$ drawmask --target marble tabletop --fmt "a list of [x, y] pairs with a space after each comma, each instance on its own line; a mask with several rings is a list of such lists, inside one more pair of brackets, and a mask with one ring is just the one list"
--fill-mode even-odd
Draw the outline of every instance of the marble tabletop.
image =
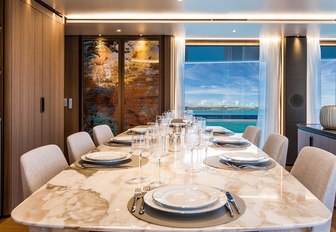
[[[246, 211], [241, 217], [229, 223], [207, 228], [183, 229], [159, 226], [147, 223], [136, 218], [127, 210], [126, 204], [133, 195], [136, 184], [126, 184], [127, 180], [138, 175], [138, 168], [122, 169], [116, 171], [102, 170], [79, 169], [73, 165], [56, 176], [13, 210], [11, 216], [17, 222], [23, 224], [54, 228], [68, 228], [89, 231], [209, 231], [244, 231], [297, 228], [318, 225], [328, 221], [331, 217], [331, 212], [309, 191], [289, 173], [278, 164], [269, 170], [254, 170], [216, 169], [210, 168], [199, 173], [187, 173], [184, 168], [185, 159], [182, 152], [171, 153], [162, 160], [161, 171], [161, 178], [168, 180], [170, 184], [199, 184], [222, 188], [240, 196], [246, 202]], [[156, 163], [149, 158], [149, 162], [141, 168], [141, 176], [153, 180], [157, 179]], [[208, 154], [212, 156], [238, 150], [233, 148], [222, 148], [210, 147]], [[263, 152], [253, 145], [237, 151]], [[119, 149], [102, 145], [98, 148], [102, 150]]]

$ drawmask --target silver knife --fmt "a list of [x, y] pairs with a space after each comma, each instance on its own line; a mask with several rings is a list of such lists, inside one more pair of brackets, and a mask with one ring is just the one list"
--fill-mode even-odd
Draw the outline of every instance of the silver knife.
[[225, 206], [228, 210], [230, 213], [231, 217], [233, 217], [234, 216], [233, 211], [228, 201], [227, 203], [226, 201]]
[[232, 203], [236, 209], [238, 213], [238, 214], [242, 214], [241, 213], [240, 209], [238, 205], [230, 193], [230, 192], [227, 191], [226, 194], [228, 201]]

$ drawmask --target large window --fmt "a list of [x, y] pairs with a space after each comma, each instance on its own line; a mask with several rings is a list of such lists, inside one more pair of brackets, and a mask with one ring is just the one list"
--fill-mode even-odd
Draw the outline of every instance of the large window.
[[333, 46], [321, 46], [321, 56], [322, 60], [321, 67], [321, 105], [336, 105], [336, 48], [336, 44]]
[[207, 118], [207, 125], [212, 125], [223, 126], [235, 132], [239, 133], [243, 132], [248, 125], [256, 125], [258, 114], [259, 74], [259, 45], [186, 45], [186, 52], [185, 77], [185, 108], [197, 116], [201, 116]]

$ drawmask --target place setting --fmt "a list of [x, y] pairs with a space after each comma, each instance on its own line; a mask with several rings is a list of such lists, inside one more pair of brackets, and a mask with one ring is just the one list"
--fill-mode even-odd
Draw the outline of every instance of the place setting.
[[141, 134], [145, 134], [147, 130], [147, 126], [143, 125], [145, 126], [139, 126], [129, 129], [125, 132], [126, 134], [131, 135], [134, 133]]
[[222, 169], [247, 170], [267, 170], [272, 168], [276, 166], [275, 162], [268, 156], [263, 153], [249, 152], [244, 152], [238, 151], [240, 152], [227, 152], [220, 155], [216, 156], [207, 157], [204, 162], [211, 167]]
[[246, 206], [243, 200], [238, 196], [222, 189], [204, 185], [198, 185], [194, 184], [188, 185], [167, 185], [153, 189], [151, 189], [147, 186], [143, 186], [143, 190], [136, 188], [133, 196], [128, 202], [127, 206], [130, 213], [139, 219], [150, 223], [163, 226], [187, 228], [198, 228], [218, 225], [230, 222], [240, 217], [245, 212]]
[[243, 138], [237, 137], [231, 137], [225, 138], [218, 136], [214, 136], [212, 140], [212, 144], [214, 144], [210, 147], [215, 148], [245, 148], [251, 146], [251, 143]]
[[118, 146], [131, 146], [132, 140], [132, 134], [123, 133], [119, 135], [112, 138], [103, 145], [109, 146], [113, 146], [111, 147]]
[[[133, 151], [94, 151], [96, 152], [89, 153], [84, 155], [78, 160], [74, 163], [76, 167], [84, 169], [88, 168], [92, 170], [97, 169], [97, 170], [106, 169], [114, 170], [132, 168], [137, 168], [139, 163], [139, 156], [133, 155]], [[148, 162], [148, 159], [143, 158], [141, 161], [143, 165]]]
[[207, 125], [207, 129], [212, 129], [213, 133], [213, 136], [232, 136], [236, 134], [230, 130], [220, 127], [212, 126], [214, 127], [208, 126]]

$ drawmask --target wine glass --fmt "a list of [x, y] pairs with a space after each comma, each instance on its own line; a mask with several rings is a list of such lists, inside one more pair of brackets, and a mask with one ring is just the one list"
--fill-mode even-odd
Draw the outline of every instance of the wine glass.
[[145, 178], [141, 177], [141, 161], [143, 153], [146, 149], [146, 143], [145, 136], [147, 136], [143, 133], [141, 133], [134, 131], [132, 133], [132, 140], [131, 147], [133, 154], [138, 155], [138, 176], [130, 179], [126, 181], [126, 183], [133, 184], [140, 184], [145, 182], [148, 180]]
[[205, 155], [204, 159], [206, 167], [205, 168], [207, 171], [208, 167], [207, 163], [208, 153], [208, 148], [211, 143], [213, 136], [213, 130], [211, 129], [206, 129], [201, 132], [201, 136], [200, 147], [206, 148], [205, 149]]
[[156, 162], [157, 171], [158, 175], [157, 174], [158, 178], [157, 180], [150, 183], [151, 187], [153, 188], [161, 186], [166, 184], [168, 182], [167, 181], [162, 179], [161, 176], [161, 159], [164, 155], [165, 157], [165, 145], [166, 135], [159, 133], [155, 133], [157, 134], [153, 135], [150, 148], [151, 152], [151, 156], [154, 162]]
[[199, 146], [200, 142], [200, 132], [197, 126], [195, 125], [190, 125], [186, 128], [185, 139], [185, 144], [189, 149], [190, 147], [190, 157], [191, 163], [190, 167], [189, 167], [185, 170], [193, 173], [201, 171], [199, 170], [201, 169], [195, 168], [195, 161], [197, 161], [197, 159], [195, 159], [194, 151], [197, 146]]

